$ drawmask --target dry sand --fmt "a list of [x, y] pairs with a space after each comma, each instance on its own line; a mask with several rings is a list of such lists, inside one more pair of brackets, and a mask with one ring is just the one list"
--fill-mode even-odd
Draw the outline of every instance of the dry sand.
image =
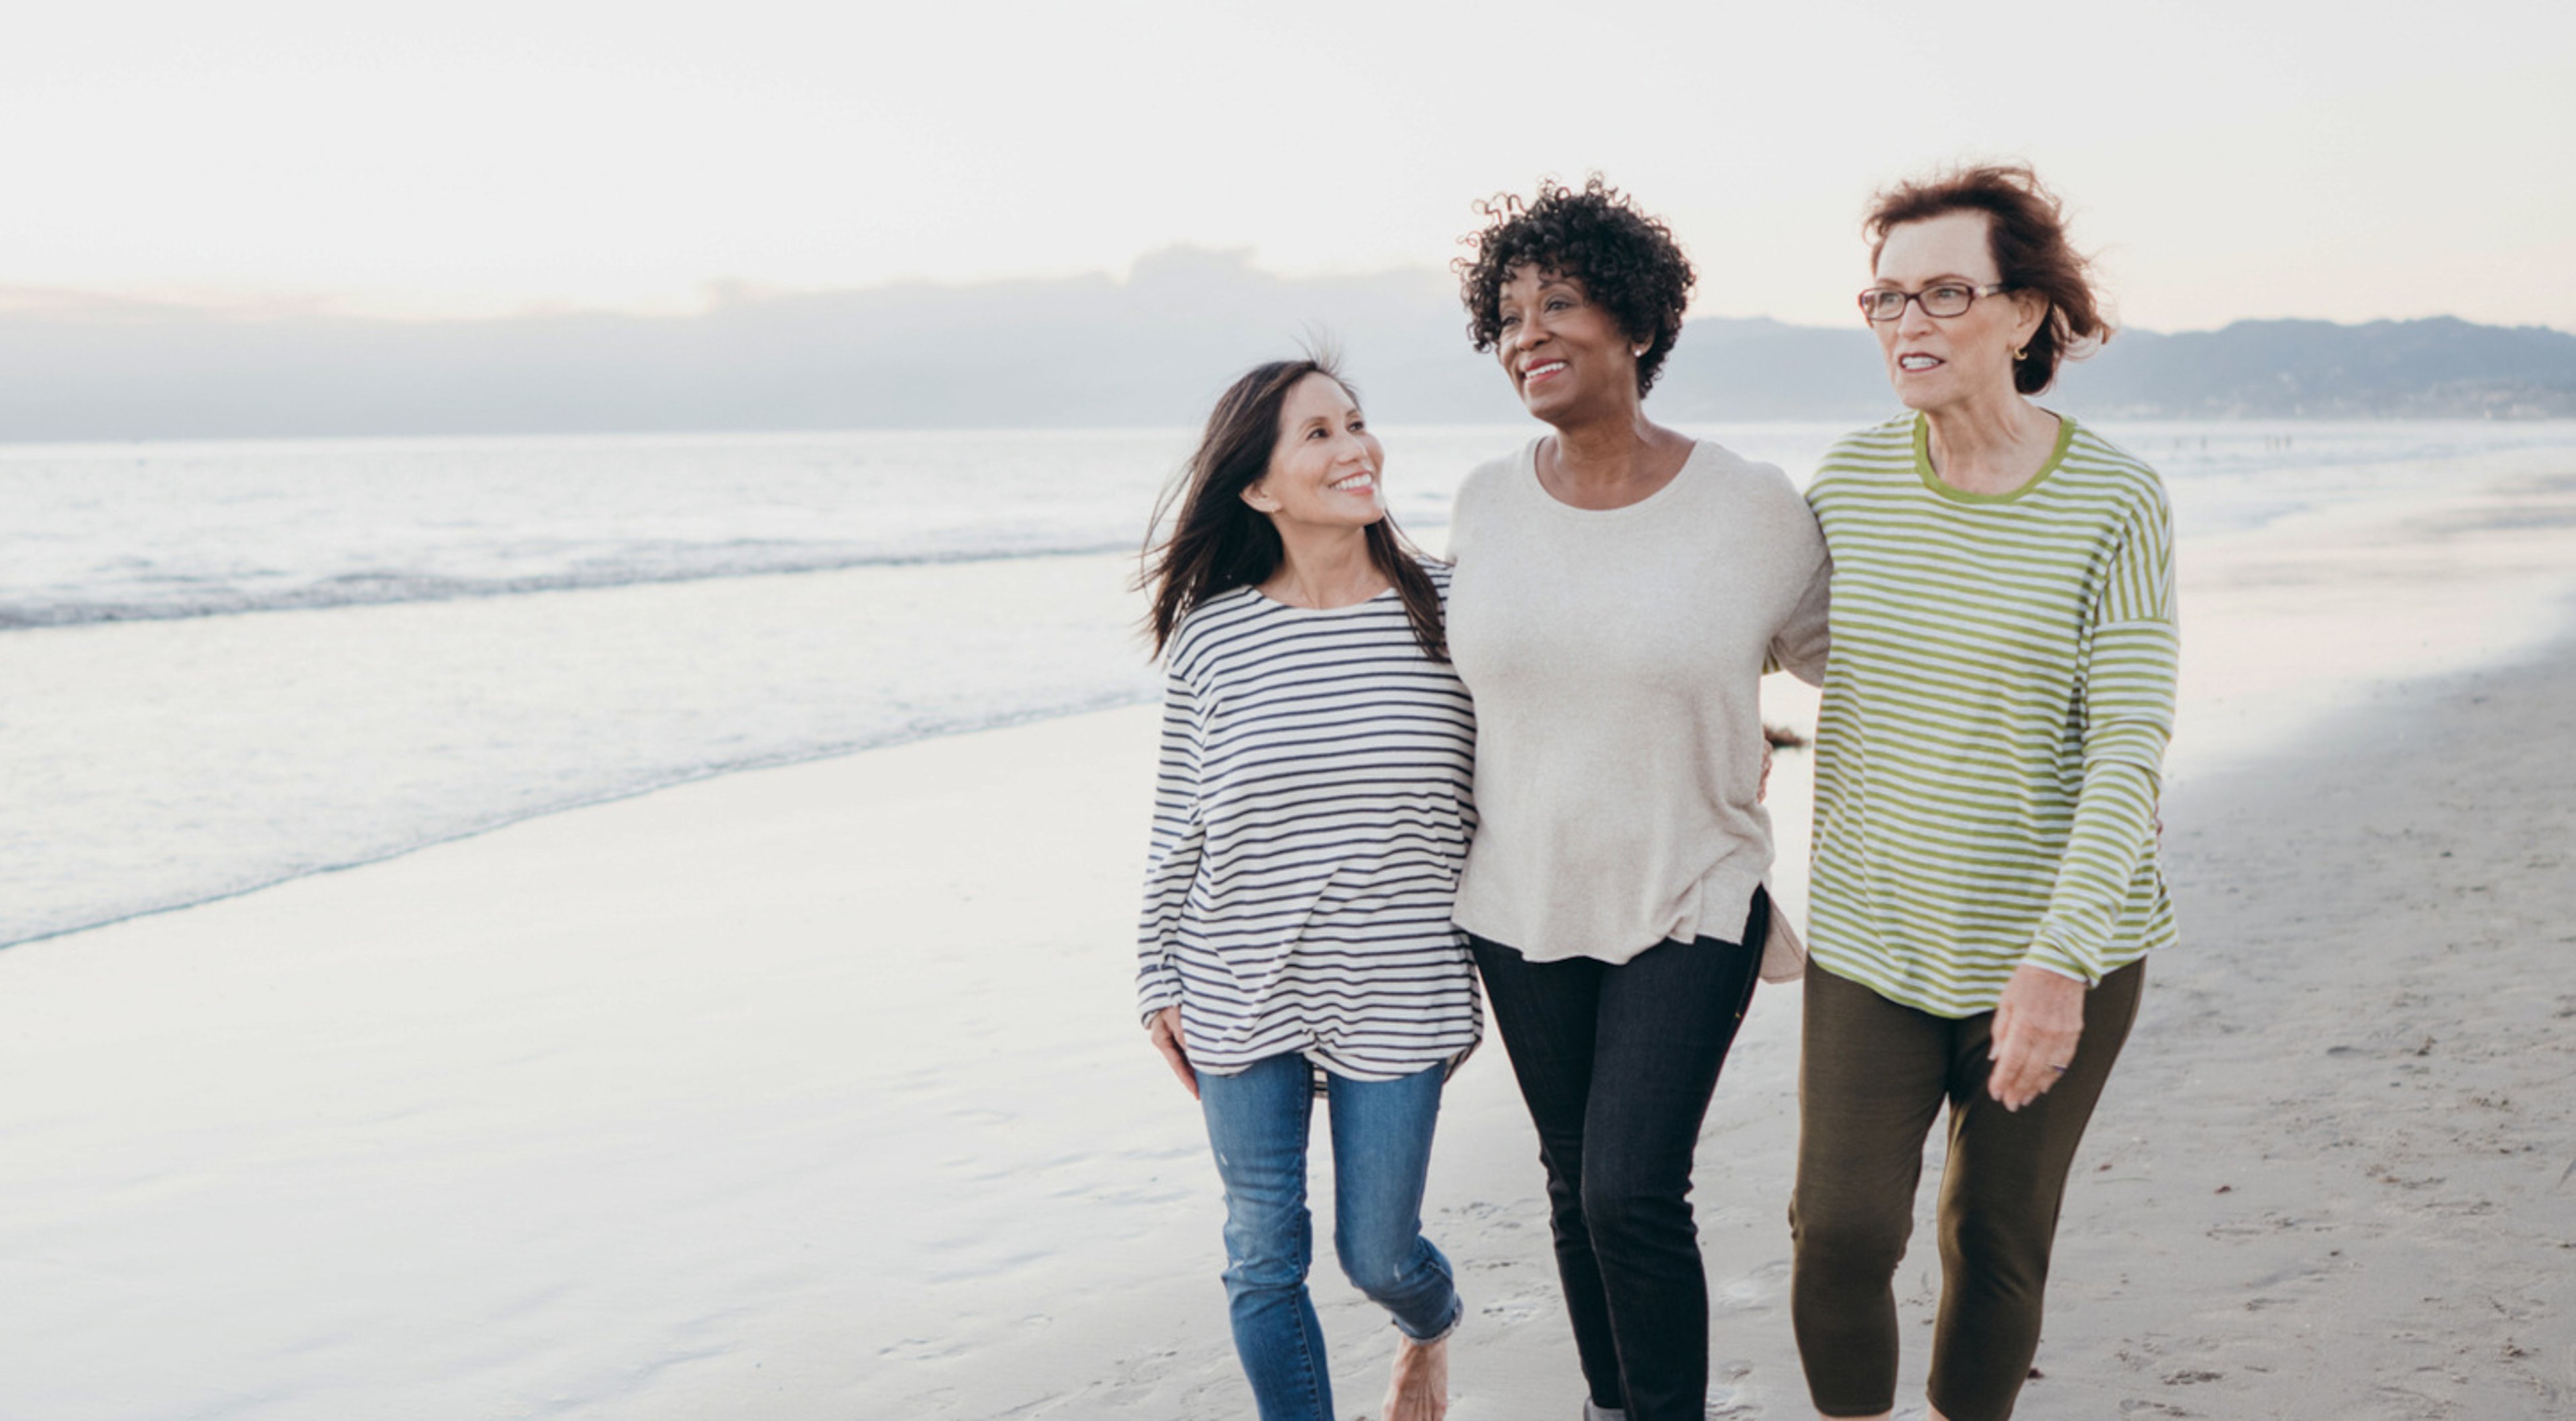
[[2330, 1418], [2540, 1418], [2576, 1414], [2576, 853], [2576, 647], [2562, 647], [2534, 664], [2401, 688], [2317, 738], [2316, 747], [2177, 796], [2168, 811], [2175, 879], [2192, 931], [2186, 948], [2152, 963], [2148, 1004], [2083, 1156], [2062, 1239], [2046, 1340], [2024, 1415]]

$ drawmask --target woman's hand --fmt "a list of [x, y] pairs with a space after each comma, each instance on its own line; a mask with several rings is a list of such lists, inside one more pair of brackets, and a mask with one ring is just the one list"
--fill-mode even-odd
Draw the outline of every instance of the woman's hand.
[[1148, 1037], [1194, 1100], [1199, 1096], [1194, 1070], [1186, 1055], [1180, 1007], [1174, 1006], [1161, 1009], [1148, 1023]]
[[2082, 1029], [2086, 984], [2040, 967], [2020, 966], [2007, 984], [1994, 1015], [1989, 1056], [1995, 1063], [1989, 1082], [1990, 1094], [2009, 1111], [2017, 1111], [2049, 1090], [2072, 1063]]

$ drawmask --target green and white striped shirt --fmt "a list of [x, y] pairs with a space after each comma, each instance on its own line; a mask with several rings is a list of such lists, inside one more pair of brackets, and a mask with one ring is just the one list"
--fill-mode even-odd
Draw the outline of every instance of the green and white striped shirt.
[[1950, 488], [1932, 470], [1922, 418], [1910, 415], [1847, 437], [1829, 453], [1807, 493], [1832, 555], [1831, 649], [1819, 725], [1809, 947], [1817, 963], [1894, 1001], [1952, 1019], [1993, 1009], [2011, 973], [2026, 962], [2090, 982], [2177, 938], [2154, 827], [2162, 757], [2172, 729], [2177, 655], [2170, 509], [2153, 469], [2067, 418], [2049, 462], [2019, 491], [1985, 497]]

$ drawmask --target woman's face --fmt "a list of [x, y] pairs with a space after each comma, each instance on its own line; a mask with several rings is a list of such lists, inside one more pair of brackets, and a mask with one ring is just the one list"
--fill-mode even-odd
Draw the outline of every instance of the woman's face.
[[[1977, 297], [1964, 313], [1949, 317], [1930, 317], [1920, 301], [1908, 301], [1898, 319], [1873, 323], [1896, 395], [1911, 409], [1934, 412], [2013, 395], [2012, 351], [2028, 342], [2046, 311], [2045, 304], [2031, 292], [2003, 292]], [[1920, 293], [1944, 284], [1986, 289], [2000, 280], [1989, 242], [1989, 217], [1980, 211], [1956, 211], [1889, 229], [1874, 271], [1874, 288]]]
[[1278, 439], [1263, 477], [1243, 492], [1245, 502], [1279, 522], [1327, 528], [1356, 528], [1371, 525], [1386, 516], [1378, 477], [1384, 461], [1383, 450], [1348, 391], [1333, 377], [1313, 372], [1291, 389], [1283, 402]]
[[1592, 412], [1635, 403], [1637, 353], [1606, 310], [1591, 300], [1579, 280], [1527, 264], [1512, 269], [1500, 288], [1498, 358], [1530, 414], [1557, 427], [1580, 421]]

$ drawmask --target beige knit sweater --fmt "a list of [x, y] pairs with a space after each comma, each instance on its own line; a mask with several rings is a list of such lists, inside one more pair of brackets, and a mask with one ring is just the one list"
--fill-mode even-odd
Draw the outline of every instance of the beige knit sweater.
[[[1587, 511], [1558, 502], [1537, 480], [1536, 444], [1475, 470], [1458, 493], [1449, 549], [1455, 561], [1447, 630], [1456, 668], [1473, 696], [1478, 727], [1474, 792], [1479, 821], [1454, 910], [1460, 927], [1540, 961], [1584, 956], [1618, 964], [1667, 939], [1741, 940], [1753, 891], [1767, 876], [1773, 853], [1769, 815], [1756, 799], [1764, 753], [1757, 684], [1769, 658], [1813, 681], [1822, 678], [1830, 565], [1815, 519], [1783, 471], [1700, 441], [1673, 481], [1636, 505]], [[1793, 931], [1776, 913], [1773, 933]]]

